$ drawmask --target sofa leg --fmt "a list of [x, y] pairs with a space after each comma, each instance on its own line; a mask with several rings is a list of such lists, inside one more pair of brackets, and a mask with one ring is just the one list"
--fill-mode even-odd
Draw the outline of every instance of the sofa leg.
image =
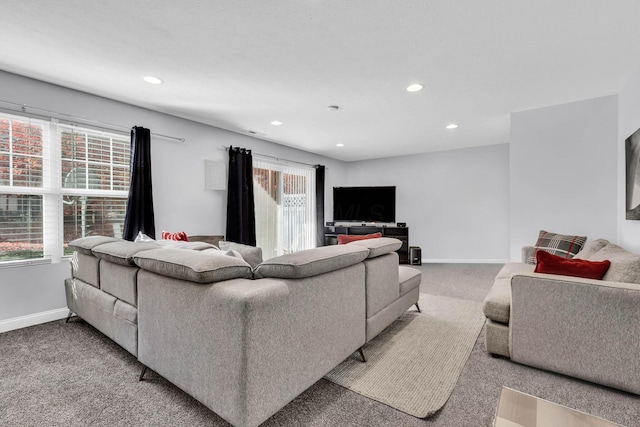
[[417, 301], [415, 304], [415, 305], [418, 312], [421, 313], [420, 307], [419, 306]]
[[67, 317], [65, 323], [68, 323], [70, 318], [72, 317], [74, 313], [73, 313], [70, 309]]
[[140, 381], [142, 381], [145, 374], [148, 368], [145, 365], [140, 375], [139, 380]]
[[362, 360], [363, 363], [366, 363], [367, 361], [365, 357], [363, 352], [362, 347], [358, 349], [358, 351]]

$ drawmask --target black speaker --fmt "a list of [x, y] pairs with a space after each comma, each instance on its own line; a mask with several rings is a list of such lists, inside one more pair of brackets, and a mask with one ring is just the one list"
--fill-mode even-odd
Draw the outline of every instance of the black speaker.
[[397, 225], [397, 227], [406, 227], [406, 223], [402, 222], [398, 222]]
[[422, 263], [421, 248], [417, 246], [411, 246], [409, 249], [409, 256], [410, 264], [413, 265], [421, 265]]

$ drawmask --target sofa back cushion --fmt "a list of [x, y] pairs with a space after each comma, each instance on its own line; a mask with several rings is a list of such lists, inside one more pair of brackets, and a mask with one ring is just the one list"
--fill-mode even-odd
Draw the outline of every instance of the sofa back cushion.
[[609, 241], [602, 239], [596, 239], [586, 244], [581, 251], [577, 253], [574, 258], [577, 259], [588, 259], [601, 249], [608, 245]]
[[609, 260], [612, 263], [603, 279], [607, 281], [630, 283], [640, 283], [640, 255], [634, 254], [617, 245], [610, 243], [589, 257], [590, 260], [595, 261]]
[[355, 245], [332, 245], [301, 251], [272, 258], [263, 262], [254, 269], [254, 278], [286, 278], [295, 279], [309, 277], [340, 269], [362, 262], [369, 255], [369, 250], [363, 247]]
[[195, 241], [189, 241], [167, 240], [157, 240], [152, 242], [158, 246], [174, 248], [195, 250], [218, 249], [213, 245], [205, 242]]
[[260, 247], [256, 247], [228, 241], [222, 240], [218, 242], [218, 246], [221, 250], [225, 251], [232, 250], [237, 251], [247, 263], [251, 265], [252, 269], [256, 267], [263, 261], [262, 250]]
[[133, 258], [138, 252], [158, 248], [158, 245], [154, 242], [133, 242], [125, 240], [120, 240], [102, 244], [93, 247], [92, 252], [95, 256], [101, 259], [117, 264], [129, 266], [135, 265]]
[[136, 264], [141, 268], [155, 273], [174, 278], [199, 283], [210, 283], [239, 278], [252, 278], [252, 268], [247, 262], [236, 257], [226, 255], [221, 250], [213, 249], [199, 251], [171, 248], [161, 248], [148, 250], [137, 253], [134, 259]]
[[89, 237], [80, 238], [73, 240], [68, 243], [68, 247], [77, 252], [82, 253], [88, 255], [92, 255], [92, 249], [96, 246], [103, 244], [113, 242], [120, 241], [122, 240], [113, 237], [99, 236], [87, 236]]
[[401, 248], [403, 242], [398, 239], [386, 237], [380, 237], [380, 238], [360, 240], [354, 241], [348, 244], [364, 247], [368, 249], [369, 253], [368, 258], [373, 258], [389, 253], [396, 251]]

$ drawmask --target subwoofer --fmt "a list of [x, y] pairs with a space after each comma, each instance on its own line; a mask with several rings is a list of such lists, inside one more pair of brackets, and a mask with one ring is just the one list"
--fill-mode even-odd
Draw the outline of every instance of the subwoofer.
[[421, 265], [422, 263], [421, 248], [417, 246], [411, 246], [409, 249], [409, 256], [410, 264], [413, 265]]

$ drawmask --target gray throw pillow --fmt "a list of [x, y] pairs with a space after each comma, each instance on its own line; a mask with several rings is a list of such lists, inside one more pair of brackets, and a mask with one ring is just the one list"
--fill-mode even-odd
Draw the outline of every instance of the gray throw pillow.
[[594, 261], [610, 260], [611, 264], [606, 274], [603, 276], [603, 280], [609, 281], [640, 284], [640, 255], [634, 254], [617, 245], [610, 243], [604, 247], [590, 257], [589, 260]]
[[221, 240], [218, 244], [219, 248], [223, 251], [233, 250], [237, 251], [248, 264], [253, 268], [257, 267], [263, 261], [261, 248], [242, 244], [228, 241]]
[[597, 239], [585, 245], [583, 249], [573, 258], [578, 259], [590, 260], [590, 257], [609, 244], [609, 241], [602, 239]]

